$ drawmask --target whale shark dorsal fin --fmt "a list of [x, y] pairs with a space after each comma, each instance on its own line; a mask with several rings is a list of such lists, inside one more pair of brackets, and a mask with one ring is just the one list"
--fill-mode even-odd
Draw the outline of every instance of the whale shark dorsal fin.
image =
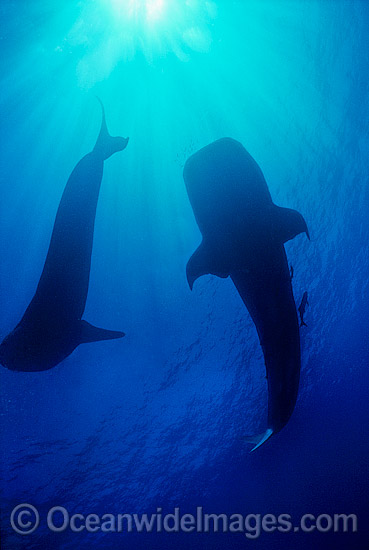
[[301, 233], [305, 233], [310, 241], [310, 237], [308, 227], [302, 215], [297, 211], [292, 209], [280, 207], [274, 205], [273, 227], [272, 229], [274, 238], [276, 236], [278, 241], [284, 243], [292, 239]]
[[81, 343], [88, 343], [107, 340], [118, 339], [123, 337], [126, 335], [122, 332], [118, 331], [113, 331], [96, 327], [84, 320], [80, 321], [80, 329], [81, 327], [80, 335]]
[[106, 118], [104, 106], [101, 100], [97, 97], [101, 107], [102, 113], [102, 118], [101, 123], [100, 132], [95, 145], [94, 150], [95, 153], [100, 153], [105, 161], [107, 159], [115, 153], [124, 150], [127, 146], [130, 138], [116, 137], [111, 136], [108, 130], [106, 122]]

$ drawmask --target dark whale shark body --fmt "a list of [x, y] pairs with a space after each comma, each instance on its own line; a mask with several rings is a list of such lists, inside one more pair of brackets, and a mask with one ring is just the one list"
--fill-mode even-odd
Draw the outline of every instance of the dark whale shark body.
[[285, 242], [304, 232], [309, 236], [306, 224], [302, 216], [296, 211], [279, 207], [273, 203], [264, 177], [256, 162], [239, 142], [226, 138], [207, 146], [189, 158], [184, 169], [184, 178], [194, 214], [203, 238], [202, 242], [187, 264], [187, 277], [191, 290], [196, 279], [205, 274], [213, 274], [224, 278], [230, 276], [250, 314], [256, 327], [264, 355], [268, 384], [268, 426], [266, 432], [253, 438], [245, 438], [255, 445], [254, 450], [286, 425], [294, 409], [297, 397], [301, 365], [299, 329], [296, 308], [293, 296], [290, 273], [284, 246]]
[[88, 292], [96, 208], [103, 174], [104, 161], [116, 152], [124, 150], [128, 143], [128, 139], [110, 136], [106, 126], [104, 109], [102, 105], [103, 117], [100, 133], [95, 148], [76, 165], [65, 187], [56, 217], [49, 248], [41, 277], [36, 292], [23, 317], [19, 323], [0, 345], [0, 363], [8, 369], [16, 371], [42, 371], [50, 369], [70, 355], [79, 344], [123, 337], [124, 333], [97, 328], [82, 320]]

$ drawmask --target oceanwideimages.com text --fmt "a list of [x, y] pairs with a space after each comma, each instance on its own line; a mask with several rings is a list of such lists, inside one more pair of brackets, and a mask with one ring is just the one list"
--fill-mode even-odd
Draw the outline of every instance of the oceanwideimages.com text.
[[235, 513], [230, 515], [224, 514], [206, 513], [202, 507], [198, 507], [195, 514], [182, 513], [179, 507], [174, 509], [172, 513], [165, 514], [162, 508], [158, 508], [154, 514], [115, 514], [107, 513], [100, 515], [93, 513], [69, 513], [65, 507], [55, 505], [42, 519], [36, 507], [29, 504], [20, 504], [13, 509], [10, 519], [11, 526], [16, 533], [24, 535], [29, 535], [34, 532], [43, 524], [53, 533], [61, 533], [69, 531], [76, 533], [86, 532], [91, 533], [120, 533], [124, 532], [133, 533], [242, 533], [249, 539], [258, 539], [262, 533], [271, 533], [275, 532], [286, 533], [296, 532], [311, 533], [315, 532], [324, 533], [355, 533], [358, 529], [358, 520], [356, 514], [322, 514], [318, 516], [311, 514], [305, 514], [296, 523], [290, 514], [252, 514], [244, 515]]

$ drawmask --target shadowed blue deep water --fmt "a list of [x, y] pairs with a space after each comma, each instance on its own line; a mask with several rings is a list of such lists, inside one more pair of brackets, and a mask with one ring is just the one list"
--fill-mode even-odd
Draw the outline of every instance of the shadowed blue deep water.
[[[130, 136], [129, 147], [106, 162], [97, 213], [89, 295], [84, 318], [95, 325], [127, 332], [125, 339], [80, 346], [69, 358], [51, 371], [32, 374], [1, 370], [1, 548], [5, 550], [130, 549], [307, 549], [362, 550], [369, 548], [369, 435], [369, 349], [368, 345], [369, 271], [369, 6], [364, 0], [300, 1], [163, 0], [149, 3], [113, 0], [67, 2], [4, 0], [0, 7], [1, 68], [0, 341], [14, 328], [32, 297], [42, 269], [58, 204], [68, 177], [76, 162], [93, 147], [102, 117], [95, 95], [103, 100], [111, 133]], [[231, 281], [208, 276], [199, 280], [191, 294], [186, 283], [185, 264], [201, 239], [182, 179], [183, 163], [193, 151], [225, 135], [240, 140], [261, 166], [275, 203], [301, 211], [310, 227], [311, 243], [301, 235], [285, 246], [295, 274], [293, 284], [296, 303], [308, 289], [310, 305], [305, 316], [308, 327], [302, 330], [302, 377], [297, 409], [286, 428], [255, 453], [249, 454], [241, 436], [262, 431], [266, 426], [267, 394], [263, 358], [254, 327]], [[358, 534], [265, 533], [253, 541], [240, 534], [159, 534], [50, 533], [44, 524], [47, 511], [58, 504], [72, 513], [154, 513], [159, 506], [165, 512], [195, 513], [199, 505], [208, 513], [291, 514], [297, 523], [303, 514], [358, 514]], [[11, 509], [22, 502], [38, 507], [42, 520], [38, 531], [27, 537], [14, 534], [9, 523]]]

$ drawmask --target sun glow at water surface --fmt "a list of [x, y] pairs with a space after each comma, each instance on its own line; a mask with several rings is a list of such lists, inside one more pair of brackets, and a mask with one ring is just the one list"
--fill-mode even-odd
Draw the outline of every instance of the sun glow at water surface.
[[112, 0], [112, 6], [119, 16], [125, 15], [129, 18], [139, 19], [147, 21], [148, 23], [152, 23], [164, 17], [168, 0]]
[[98, 0], [94, 2], [81, 1], [79, 15], [60, 46], [60, 50], [79, 48], [82, 53], [77, 71], [81, 85], [89, 87], [106, 78], [120, 61], [130, 61], [140, 52], [150, 62], [173, 54], [181, 61], [188, 61], [192, 52], [208, 53], [212, 43], [212, 26], [217, 16], [217, 6], [214, 0]]

